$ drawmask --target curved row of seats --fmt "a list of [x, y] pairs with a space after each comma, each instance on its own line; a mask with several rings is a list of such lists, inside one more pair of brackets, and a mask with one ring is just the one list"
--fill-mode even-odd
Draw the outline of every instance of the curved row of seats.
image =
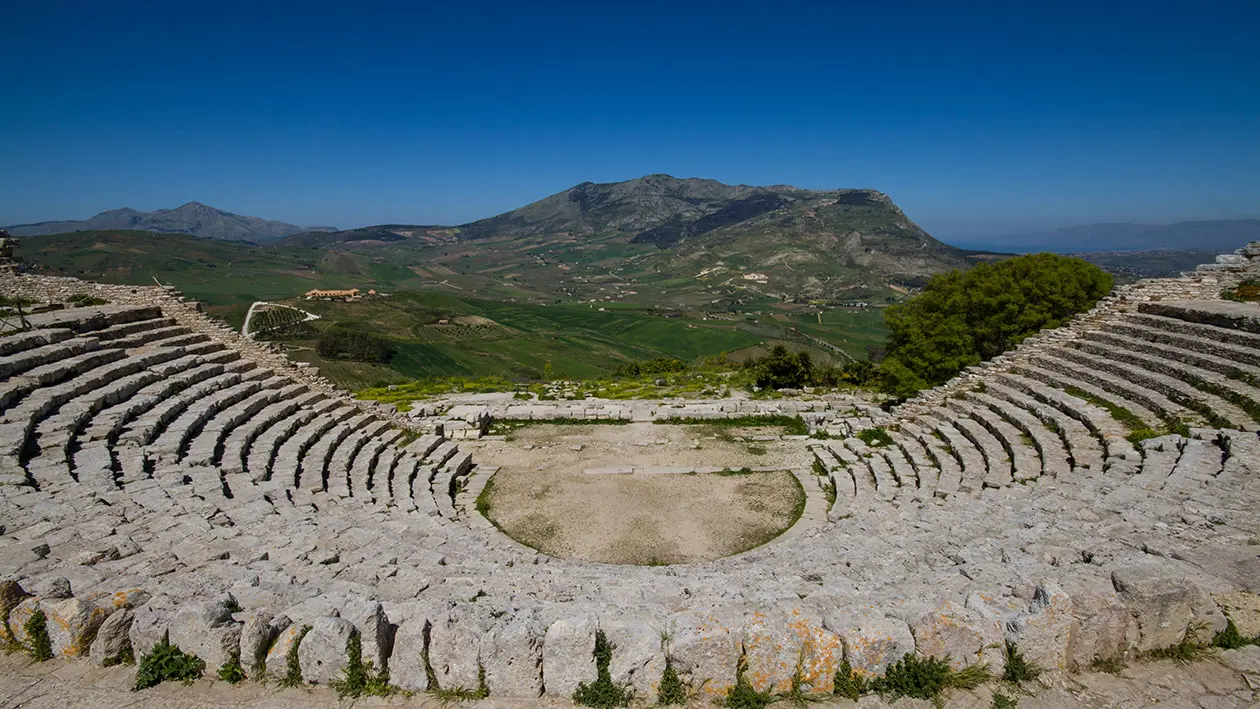
[[116, 491], [156, 479], [164, 488], [187, 485], [216, 499], [240, 497], [293, 505], [329, 497], [356, 497], [367, 503], [452, 518], [456, 481], [470, 473], [472, 457], [438, 435], [417, 436], [346, 400], [335, 399], [242, 358], [240, 354], [167, 318], [156, 308], [110, 306], [60, 312], [56, 326], [0, 338], [0, 403], [0, 461], [4, 482], [28, 485], [47, 495]]
[[815, 457], [835, 482], [838, 500], [831, 514], [834, 519], [873, 502], [923, 501], [1031, 481], [1043, 476], [1056, 477], [1107, 469], [1127, 473], [1144, 472], [1142, 440], [1202, 428], [1260, 431], [1260, 334], [1179, 319], [1176, 309], [1162, 308], [1160, 315], [1118, 309], [1104, 318], [1082, 324], [1071, 335], [1017, 350], [983, 371], [983, 376], [963, 380], [923, 401], [910, 401], [885, 428], [891, 443], [868, 445], [855, 437], [814, 446]]

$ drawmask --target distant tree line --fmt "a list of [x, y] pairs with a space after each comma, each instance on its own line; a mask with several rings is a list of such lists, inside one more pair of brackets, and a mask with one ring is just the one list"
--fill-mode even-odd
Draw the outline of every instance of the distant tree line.
[[320, 356], [329, 359], [339, 359], [370, 363], [385, 363], [394, 355], [394, 345], [390, 339], [340, 324], [336, 324], [324, 330], [318, 340], [317, 349]]
[[631, 362], [618, 366], [613, 375], [620, 377], [636, 377], [685, 372], [689, 370], [689, 365], [680, 359], [667, 357], [659, 357], [648, 360]]
[[839, 367], [815, 364], [810, 354], [805, 351], [791, 353], [784, 345], [775, 345], [767, 355], [746, 361], [744, 367], [751, 372], [753, 384], [762, 389], [799, 389], [809, 386], [834, 387], [846, 384], [865, 386], [874, 381], [876, 365], [868, 360], [849, 362]]

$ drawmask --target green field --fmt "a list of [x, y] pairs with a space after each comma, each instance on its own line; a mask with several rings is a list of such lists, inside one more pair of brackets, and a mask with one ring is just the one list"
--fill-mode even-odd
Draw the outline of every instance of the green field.
[[[321, 315], [317, 329], [343, 322], [392, 339], [396, 353], [386, 365], [324, 360], [316, 354], [314, 334], [286, 342], [296, 360], [313, 362], [332, 380], [352, 389], [433, 377], [498, 375], [515, 380], [536, 380], [545, 376], [592, 379], [608, 375], [625, 362], [669, 356], [687, 361], [725, 353], [736, 361], [763, 353], [775, 343], [806, 350], [820, 363], [844, 362], [846, 358], [807, 336], [818, 338], [861, 360], [868, 346], [883, 344], [882, 310], [794, 305], [766, 295], [746, 294], [738, 304], [706, 298], [695, 305], [649, 298], [633, 300], [540, 297], [536, 284], [518, 286], [477, 271], [495, 267], [480, 263], [470, 272], [440, 271], [430, 259], [384, 250], [374, 254], [286, 247], [271, 247], [144, 232], [99, 231], [23, 238], [20, 253], [36, 272], [117, 283], [152, 284], [155, 279], [207, 304], [208, 312], [239, 328], [250, 303], [259, 300], [287, 303]], [[352, 288], [392, 294], [349, 303], [305, 300], [299, 296], [312, 288]], [[595, 244], [574, 248], [568, 256], [616, 261], [656, 247]], [[645, 274], [637, 288], [661, 285], [697, 289], [697, 279]], [[433, 256], [450, 247], [438, 246], [428, 251]], [[593, 284], [588, 288], [597, 293], [605, 286]]]
[[[500, 376], [519, 381], [545, 378], [586, 379], [606, 377], [624, 363], [667, 356], [689, 362], [724, 353], [734, 360], [756, 355], [779, 343], [809, 351], [821, 363], [845, 361], [801, 335], [806, 330], [861, 358], [867, 344], [881, 344], [882, 322], [874, 312], [833, 310], [823, 315], [824, 324], [807, 327], [804, 315], [732, 320], [706, 320], [701, 317], [666, 318], [647, 309], [626, 306], [601, 309], [587, 303], [531, 304], [456, 298], [447, 294], [421, 291], [349, 302], [292, 299], [285, 302], [321, 315], [320, 328], [337, 323], [354, 325], [394, 340], [396, 353], [387, 365], [324, 361], [311, 350], [297, 351], [295, 358], [315, 363], [331, 378], [353, 389], [397, 383], [408, 380], [453, 376]], [[294, 340], [289, 345], [313, 348], [314, 340]]]
[[386, 288], [419, 287], [425, 283], [407, 268], [358, 254], [287, 247], [268, 247], [172, 234], [129, 231], [88, 231], [21, 239], [20, 254], [34, 272], [125, 284], [151, 285], [156, 281], [174, 286], [189, 296], [218, 307], [290, 297], [314, 288]]

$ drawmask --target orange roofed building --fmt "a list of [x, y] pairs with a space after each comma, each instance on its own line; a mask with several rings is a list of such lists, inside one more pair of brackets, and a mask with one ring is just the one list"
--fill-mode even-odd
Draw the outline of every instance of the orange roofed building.
[[361, 295], [359, 289], [335, 290], [330, 290], [314, 289], [306, 292], [305, 297], [309, 299], [314, 298], [344, 298], [346, 299], [357, 298]]

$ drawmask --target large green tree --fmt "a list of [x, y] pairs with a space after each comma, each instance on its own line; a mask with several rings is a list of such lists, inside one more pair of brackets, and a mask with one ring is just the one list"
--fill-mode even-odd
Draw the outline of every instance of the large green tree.
[[989, 359], [1019, 344], [1022, 340], [1044, 328], [1057, 327], [1075, 315], [1087, 310], [1110, 291], [1113, 283], [1110, 274], [1083, 260], [1054, 254], [1045, 253], [1016, 257], [995, 263], [978, 265], [968, 271], [953, 271], [932, 277], [919, 295], [886, 311], [885, 320], [891, 331], [887, 355], [880, 368], [886, 392], [906, 397], [923, 388], [943, 383], [965, 368]]

